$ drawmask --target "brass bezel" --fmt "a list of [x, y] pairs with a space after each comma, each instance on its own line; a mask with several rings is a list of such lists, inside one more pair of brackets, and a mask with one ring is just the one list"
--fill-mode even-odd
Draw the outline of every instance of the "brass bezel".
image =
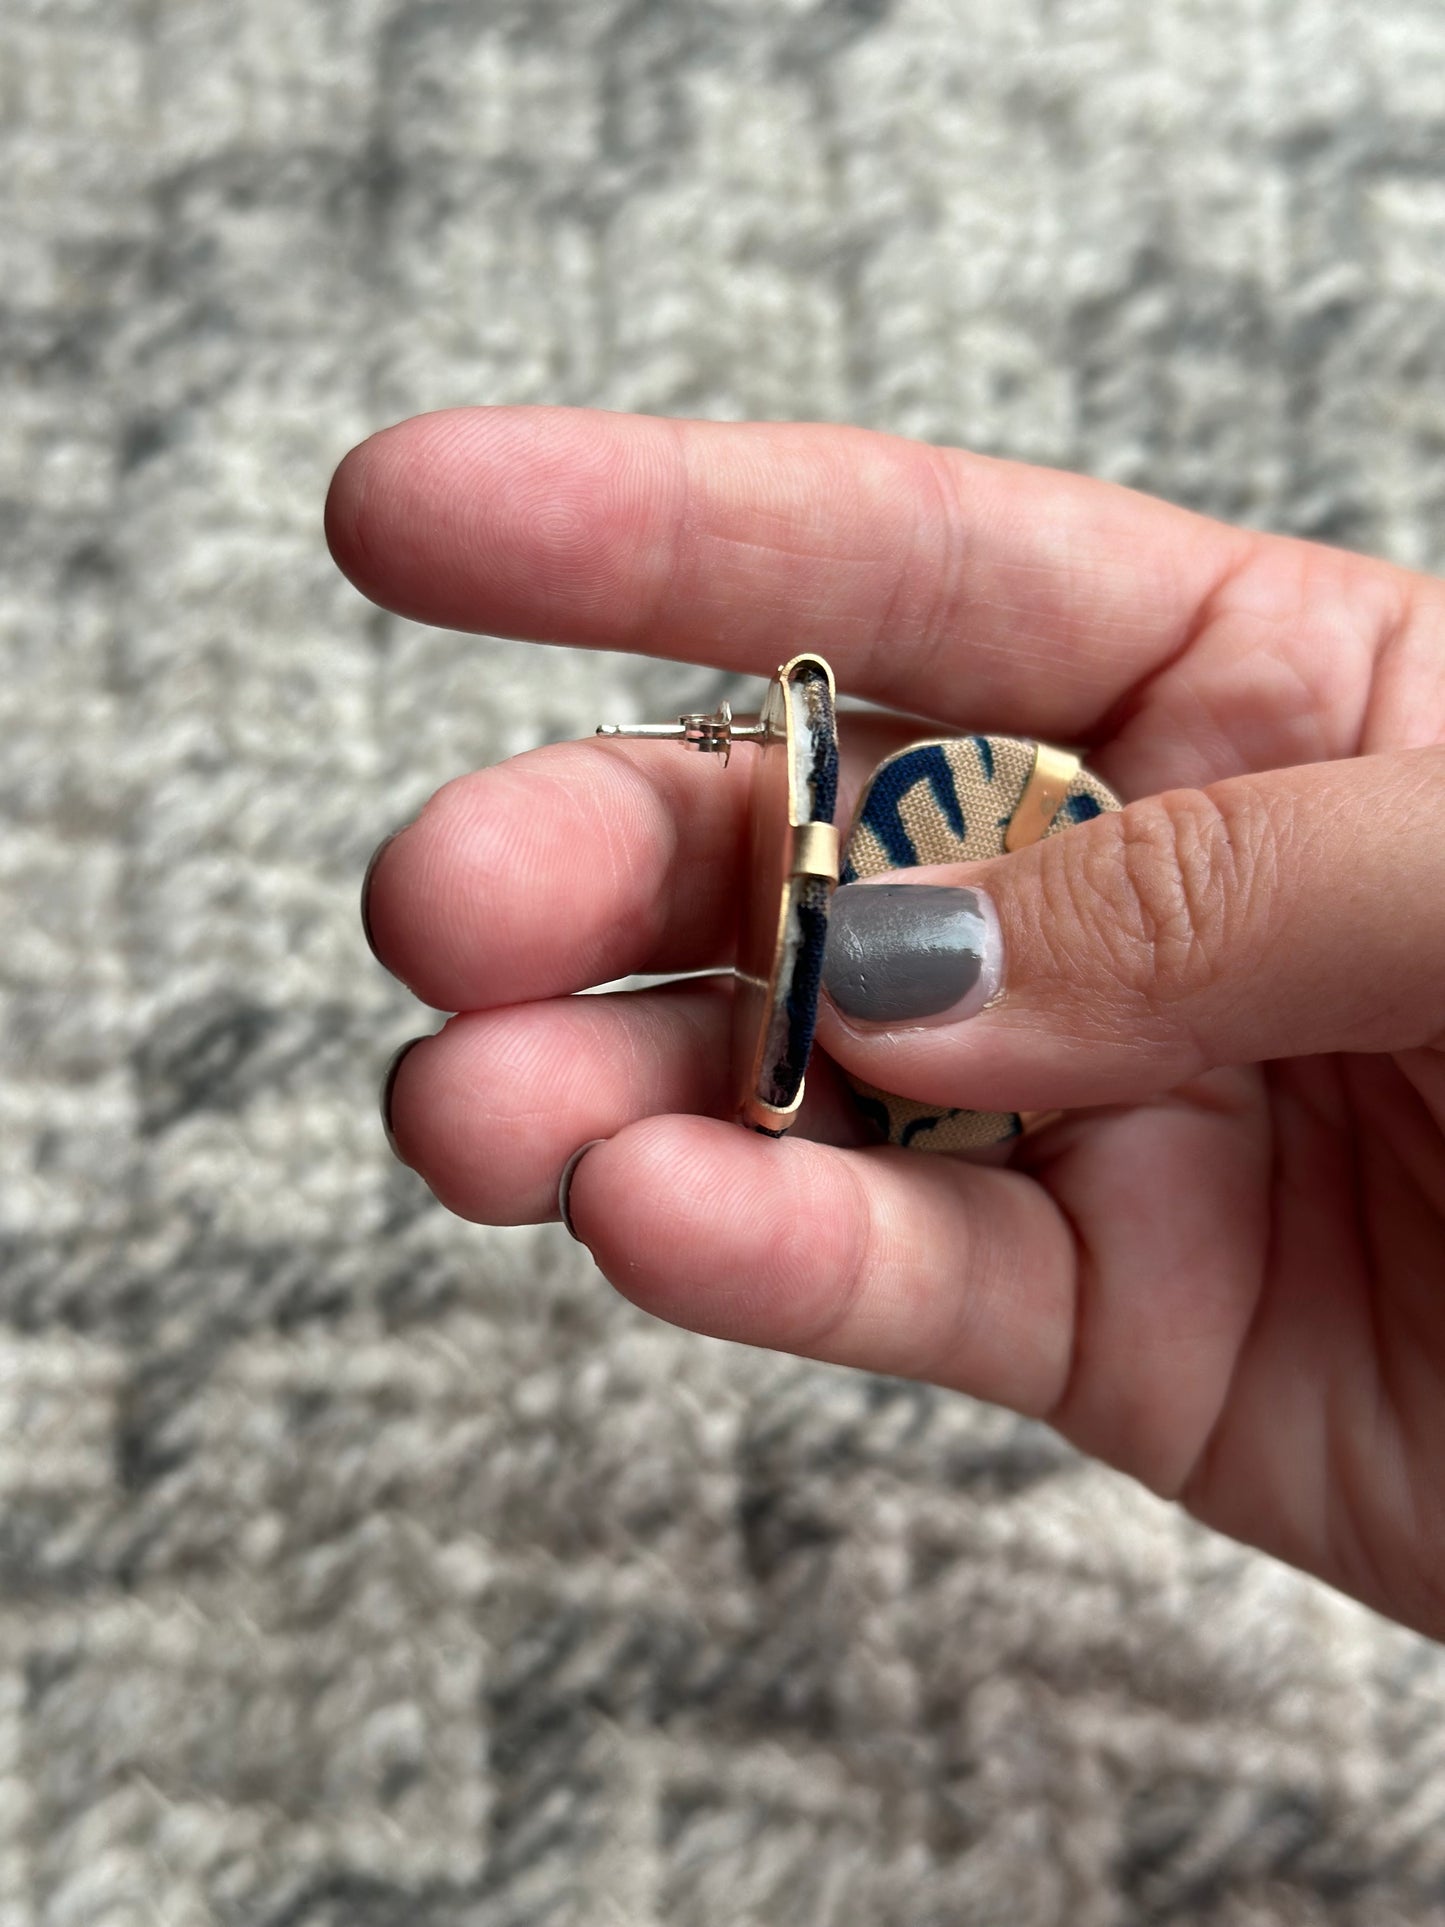
[[744, 907], [739, 921], [732, 1054], [738, 1115], [750, 1127], [779, 1135], [795, 1120], [804, 1098], [804, 1083], [786, 1110], [768, 1103], [760, 1093], [768, 1068], [765, 1055], [778, 998], [786, 992], [781, 978], [786, 957], [788, 922], [795, 888], [807, 877], [821, 877], [837, 884], [839, 847], [837, 826], [810, 821], [789, 692], [790, 681], [803, 666], [817, 667], [825, 675], [830, 698], [837, 694], [833, 673], [824, 659], [809, 652], [794, 657], [780, 666], [768, 689], [749, 811], [749, 846]]
[[1004, 852], [1011, 853], [1043, 838], [1048, 832], [1082, 766], [1080, 757], [1071, 752], [1041, 742], [1036, 744], [1033, 768], [1011, 818], [1004, 839]]
[[722, 757], [725, 768], [735, 743], [746, 742], [758, 747], [748, 814], [748, 848], [739, 910], [731, 1046], [731, 1068], [736, 1112], [747, 1125], [780, 1136], [794, 1120], [803, 1100], [802, 1080], [794, 1103], [783, 1109], [766, 1101], [761, 1090], [769, 1071], [766, 1055], [780, 998], [788, 993], [783, 980], [794, 894], [807, 883], [819, 880], [837, 885], [841, 845], [836, 824], [810, 819], [806, 789], [811, 773], [799, 767], [800, 746], [789, 693], [792, 680], [804, 666], [823, 672], [832, 710], [837, 688], [829, 663], [807, 651], [782, 664], [767, 688], [761, 717], [755, 722], [735, 721], [726, 702], [713, 715], [685, 714], [676, 724], [600, 725], [597, 735], [679, 743]]

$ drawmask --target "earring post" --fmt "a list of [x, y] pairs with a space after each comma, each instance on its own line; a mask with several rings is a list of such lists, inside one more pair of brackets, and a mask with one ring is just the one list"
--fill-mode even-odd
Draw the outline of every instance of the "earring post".
[[601, 737], [680, 742], [695, 749], [722, 755], [725, 768], [733, 745], [737, 741], [763, 742], [768, 739], [769, 730], [765, 722], [734, 723], [729, 703], [724, 702], [712, 715], [691, 714], [682, 716], [676, 724], [598, 725], [595, 733]]

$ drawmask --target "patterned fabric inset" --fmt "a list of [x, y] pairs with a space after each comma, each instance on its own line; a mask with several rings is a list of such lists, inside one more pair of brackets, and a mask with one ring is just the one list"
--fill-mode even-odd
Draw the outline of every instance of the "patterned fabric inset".
[[[859, 804], [845, 848], [840, 881], [846, 884], [889, 871], [924, 865], [979, 860], [1001, 854], [1008, 826], [1033, 770], [1036, 745], [1031, 741], [991, 735], [923, 742], [895, 754], [877, 767]], [[857, 1106], [889, 1143], [921, 1151], [952, 1152], [982, 1148], [1018, 1135], [1023, 1126], [1019, 1115], [940, 1107], [897, 1096], [849, 1077]], [[1121, 806], [1118, 798], [1093, 773], [1080, 769], [1048, 831], [1049, 836]]]
[[[800, 878], [793, 883], [789, 907], [787, 944], [791, 963], [778, 987], [779, 999], [770, 1030], [772, 1057], [762, 1091], [767, 1102], [785, 1111], [797, 1098], [811, 1052], [820, 993], [831, 883], [819, 878]], [[804, 773], [808, 822], [832, 823], [837, 805], [838, 753], [834, 705], [827, 676], [821, 668], [804, 663], [792, 678], [803, 690], [811, 750], [809, 766]]]

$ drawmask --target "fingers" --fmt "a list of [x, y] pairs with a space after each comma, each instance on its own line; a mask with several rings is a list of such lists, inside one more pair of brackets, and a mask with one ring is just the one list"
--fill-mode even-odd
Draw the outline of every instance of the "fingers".
[[389, 1122], [398, 1156], [420, 1172], [442, 1203], [465, 1219], [494, 1224], [534, 1223], [556, 1218], [558, 1173], [574, 1149], [591, 1139], [611, 1136], [640, 1116], [677, 1111], [722, 1115], [730, 1106], [727, 1047], [732, 993], [726, 981], [705, 979], [651, 992], [572, 998], [456, 1017], [439, 1034], [412, 1047], [399, 1065], [390, 1095]]
[[792, 1138], [773, 1143], [711, 1120], [660, 1116], [640, 1122], [586, 1154], [575, 1169], [569, 1203], [576, 1229], [613, 1285], [646, 1310], [699, 1332], [950, 1386], [1035, 1414], [1048, 1413], [1068, 1382], [1077, 1265], [1069, 1228], [1039, 1186], [1016, 1174], [887, 1150], [845, 1151]]
[[891, 1092], [981, 1109], [1043, 1109], [1123, 1102], [1172, 1088], [1212, 1067], [1323, 1052], [1409, 1050], [1445, 1033], [1445, 748], [1274, 772], [1148, 799], [988, 864], [910, 871], [841, 891], [834, 897], [819, 1042], [847, 1070]]
[[659, 1116], [639, 1122], [584, 1154], [573, 1175], [568, 1203], [575, 1228], [615, 1287], [648, 1312], [702, 1333], [945, 1386], [1049, 1421], [1077, 1444], [1168, 1493], [1184, 1486], [1217, 1425], [1255, 1309], [1267, 1223], [1268, 1115], [1257, 1076], [1233, 1071], [1154, 1106], [1065, 1127], [1030, 1145], [1063, 1207], [1029, 1175], [877, 1147], [860, 1152], [789, 1139], [773, 1144], [708, 1120]]
[[1157, 1491], [1178, 1497], [1192, 1479], [1237, 1384], [1241, 1356], [1258, 1326], [1259, 1302], [1270, 1235], [1271, 1115], [1262, 1075], [1257, 1069], [1220, 1070], [1155, 1102], [1087, 1114], [1021, 1140], [1014, 1163], [1042, 1180], [1074, 1230], [1080, 1254], [1071, 1371], [1049, 1420], [1081, 1449], [1139, 1476]]
[[568, 1202], [575, 1227], [612, 1283], [642, 1309], [701, 1333], [942, 1385], [1047, 1420], [1080, 1446], [1170, 1494], [1185, 1485], [1221, 1416], [1256, 1305], [1267, 1220], [1268, 1114], [1255, 1076], [1229, 1072], [1164, 1103], [1048, 1133], [1032, 1147], [1064, 1209], [1031, 1176], [877, 1147], [860, 1153], [790, 1139], [771, 1145], [707, 1120], [655, 1117], [586, 1152], [575, 1170]]
[[450, 784], [379, 855], [367, 880], [365, 922], [379, 959], [425, 1001], [443, 1010], [464, 1010], [551, 998], [635, 972], [681, 971], [730, 963], [736, 905], [734, 888], [749, 793], [746, 771], [723, 771], [714, 760], [665, 745], [643, 749], [586, 741], [543, 748]]
[[574, 1225], [611, 1281], [644, 1310], [703, 1333], [941, 1384], [1048, 1419], [1078, 1443], [1168, 1491], [1184, 1483], [1222, 1409], [1258, 1287], [1268, 1113], [1247, 1074], [1159, 1107], [1068, 1127], [1031, 1142], [1068, 1214], [1028, 1175], [882, 1149], [847, 1150], [795, 1136], [775, 1143], [709, 1117], [669, 1114], [662, 1106], [723, 1109], [729, 993], [724, 983], [694, 983], [663, 990], [461, 1016], [405, 1055], [395, 1082], [392, 1116], [399, 1151], [453, 1211], [489, 1223], [555, 1219], [558, 1176], [575, 1148], [601, 1138], [576, 1164], [568, 1200]]
[[327, 506], [327, 532], [338, 563], [376, 601], [420, 620], [467, 629], [678, 657], [767, 674], [789, 653], [816, 648], [831, 659], [843, 687], [907, 711], [1066, 738], [1087, 736], [1127, 693], [1186, 645], [1209, 598], [1258, 549], [1260, 540], [1114, 486], [841, 427], [684, 422], [563, 409], [501, 408], [454, 411], [416, 419], [372, 437], [340, 465]]
[[[416, 820], [377, 851], [364, 886], [363, 922], [377, 958], [425, 1001], [442, 1010], [478, 1009], [564, 995], [630, 974], [725, 967], [732, 961], [754, 750], [742, 745], [725, 771], [717, 760], [676, 746], [591, 741], [542, 748], [450, 783], [432, 798]], [[852, 716], [842, 759], [842, 815], [871, 765], [901, 745], [910, 732], [891, 718]]]
[[[538, 1223], [558, 1217], [558, 1175], [574, 1150], [596, 1138], [610, 1138], [638, 1119], [657, 1114], [731, 1115], [737, 1104], [729, 1063], [732, 981], [721, 976], [629, 993], [576, 997], [456, 1016], [439, 1033], [413, 1044], [397, 1064], [384, 1101], [388, 1129], [398, 1158], [418, 1172], [447, 1207], [466, 1219], [491, 1224]], [[847, 1097], [821, 1062], [811, 1069], [798, 1131], [832, 1142], [853, 1144], [867, 1135]]]

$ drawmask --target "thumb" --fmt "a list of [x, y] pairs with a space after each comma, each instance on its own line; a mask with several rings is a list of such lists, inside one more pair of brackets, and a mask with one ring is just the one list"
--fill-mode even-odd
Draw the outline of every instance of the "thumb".
[[1445, 1035], [1445, 749], [1438, 747], [1251, 775], [1149, 798], [987, 863], [913, 869], [838, 889], [831, 910], [818, 1041], [846, 1070], [883, 1089], [925, 1101], [988, 1110], [1053, 1109], [1133, 1100], [1161, 1092], [1219, 1065], [1331, 1051], [1381, 1052], [1426, 1044]]

